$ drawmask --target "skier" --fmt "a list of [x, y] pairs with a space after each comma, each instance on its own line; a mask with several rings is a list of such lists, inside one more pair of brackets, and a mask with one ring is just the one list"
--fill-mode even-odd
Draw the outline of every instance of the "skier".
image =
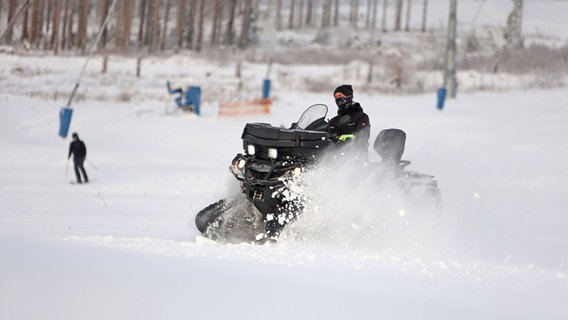
[[80, 140], [77, 133], [73, 133], [72, 136], [73, 142], [71, 142], [69, 149], [68, 160], [73, 153], [74, 169], [77, 180], [77, 183], [81, 184], [82, 182], [80, 172], [82, 173], [85, 183], [89, 183], [88, 177], [84, 168], [84, 163], [86, 156], [86, 147], [83, 141]]
[[363, 110], [359, 103], [353, 101], [353, 90], [351, 85], [344, 84], [336, 88], [334, 92], [335, 101], [338, 107], [338, 114], [329, 121], [327, 131], [334, 138], [341, 142], [351, 141], [359, 154], [359, 159], [366, 161], [368, 152], [370, 132], [370, 124], [368, 115]]

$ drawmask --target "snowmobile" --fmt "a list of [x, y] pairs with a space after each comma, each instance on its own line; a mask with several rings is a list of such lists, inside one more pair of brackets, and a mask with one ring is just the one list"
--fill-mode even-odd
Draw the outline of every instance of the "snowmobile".
[[[246, 123], [241, 137], [244, 151], [235, 156], [229, 168], [231, 172], [240, 183], [240, 194], [222, 199], [206, 207], [196, 215], [195, 224], [202, 235], [215, 241], [233, 243], [246, 242], [259, 244], [276, 241], [283, 229], [299, 217], [304, 209], [305, 202], [301, 195], [295, 194], [287, 187], [289, 182], [315, 167], [326, 154], [337, 152], [338, 146], [344, 144], [328, 134], [326, 117], [328, 109], [325, 104], [316, 104], [305, 110], [299, 119], [288, 128], [277, 127], [267, 123]], [[399, 129], [385, 129], [378, 134], [372, 148], [382, 157], [382, 162], [364, 166], [369, 170], [380, 172], [377, 176], [395, 182], [399, 189], [411, 197], [416, 194], [427, 198], [437, 210], [441, 202], [441, 194], [434, 176], [406, 170], [411, 161], [401, 160], [405, 145], [406, 133]]]

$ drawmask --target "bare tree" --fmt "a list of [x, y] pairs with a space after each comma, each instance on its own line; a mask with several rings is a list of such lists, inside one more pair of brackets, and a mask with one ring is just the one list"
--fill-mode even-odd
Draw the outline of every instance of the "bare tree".
[[426, 24], [427, 14], [428, 0], [423, 0], [423, 7], [422, 22], [422, 26], [421, 31], [424, 32], [426, 31]]
[[70, 9], [68, 17], [67, 39], [67, 48], [70, 49], [74, 44], [75, 40], [73, 34], [73, 28], [75, 16], [77, 13], [77, 1], [79, 0], [70, 0]]
[[[100, 24], [102, 27], [106, 16], [108, 13], [110, 5], [110, 0], [101, 0], [100, 3], [100, 14], [99, 21], [100, 19]], [[108, 31], [107, 26], [104, 26], [104, 28], [102, 32], [101, 39], [98, 45], [99, 49], [105, 48], [108, 36]]]
[[350, 20], [350, 25], [356, 29], [358, 28], [358, 22], [359, 4], [359, 0], [351, 0], [351, 10], [352, 8]]
[[[11, 22], [15, 19], [17, 6], [17, 0], [9, 0], [8, 5], [8, 6], [7, 26], [5, 39], [6, 43], [11, 43], [13, 36], [13, 26], [10, 26]], [[13, 22], [12, 25], [14, 24]]]
[[80, 0], [79, 9], [78, 33], [77, 47], [83, 50], [86, 48], [87, 36], [88, 15], [89, 11], [89, 0]]
[[385, 32], [387, 31], [387, 27], [386, 29], [387, 23], [387, 0], [383, 0], [383, 4], [382, 19], [382, 31]]
[[401, 30], [402, 10], [403, 4], [403, 0], [396, 0], [395, 15], [395, 23], [394, 27], [395, 31], [399, 31]]
[[63, 25], [61, 31], [61, 40], [60, 47], [62, 50], [66, 49], [67, 38], [68, 34], [67, 30], [69, 15], [70, 0], [64, 0], [65, 2], [63, 14]]
[[58, 42], [60, 25], [61, 9], [61, 0], [52, 0], [54, 1], [52, 13], [52, 19], [53, 19], [52, 23], [53, 27], [52, 30], [52, 34], [50, 42], [50, 49], [54, 49], [54, 53], [57, 54], [59, 50]]
[[378, 0], [373, 0], [372, 11], [372, 18], [371, 27], [373, 30], [376, 29], [377, 12], [378, 6]]
[[[52, 7], [52, 1], [54, 0], [46, 0], [46, 4], [47, 6], [44, 10], [43, 14], [45, 17], [45, 34], [49, 34], [50, 32], [51, 27]], [[48, 41], [44, 41], [44, 49], [48, 49]]]
[[366, 28], [370, 28], [372, 12], [372, 0], [367, 0], [366, 17], [365, 22], [365, 26]]
[[31, 9], [31, 27], [30, 42], [33, 46], [37, 47], [39, 40], [41, 30], [40, 27], [40, 17], [41, 13], [40, 9], [42, 2], [42, 0], [34, 0]]
[[514, 48], [523, 48], [522, 29], [522, 18], [523, 4], [523, 0], [512, 0], [513, 4], [513, 10], [509, 15], [507, 20], [507, 24], [505, 32], [505, 36], [508, 45]]
[[199, 0], [188, 0], [190, 1], [189, 6], [190, 4], [188, 15], [188, 21], [187, 23], [188, 25], [186, 37], [187, 48], [189, 49], [193, 49], [194, 36], [195, 30], [195, 24], [198, 1]]
[[161, 41], [160, 48], [163, 51], [165, 49], [166, 39], [168, 35], [168, 27], [169, 17], [171, 6], [171, 0], [165, 0], [166, 4], [165, 12], [164, 17], [163, 28]]
[[145, 38], [144, 35], [144, 28], [146, 16], [147, 0], [141, 0], [139, 6], [138, 5], [139, 15], [139, 24], [137, 42], [138, 40], [138, 47], [141, 47], [144, 43]]
[[330, 26], [331, 20], [331, 0], [323, 0], [322, 7], [323, 5], [322, 16], [322, 28], [326, 28]]
[[178, 4], [176, 21], [175, 44], [176, 51], [182, 47], [183, 37], [183, 33], [185, 22], [185, 15], [187, 3], [187, 0], [178, 0]]
[[199, 4], [198, 8], [197, 35], [195, 49], [197, 52], [201, 52], [203, 34], [204, 14], [204, 12], [205, 0], [197, 0]]
[[149, 21], [151, 22], [150, 34], [149, 51], [150, 53], [154, 50], [157, 45], [157, 41], [159, 29], [159, 8], [160, 0], [151, 0], [151, 4], [150, 17]]
[[299, 3], [299, 7], [298, 14], [299, 12], [298, 23], [298, 28], [302, 28], [303, 27], [304, 17], [304, 12], [305, 0], [300, 0]]
[[252, 0], [244, 0], [245, 8], [244, 6], [243, 15], [241, 33], [239, 44], [240, 49], [241, 48], [245, 48], [248, 46], [249, 42], [249, 33], [251, 24], [252, 6]]
[[282, 0], [277, 0], [276, 13], [276, 28], [278, 31], [282, 29]]
[[213, 2], [213, 11], [212, 24], [210, 41], [210, 45], [213, 46], [217, 43], [217, 36], [220, 17], [220, 9], [221, 7], [220, 0], [212, 0]]
[[408, 31], [410, 30], [410, 26], [411, 8], [411, 4], [412, 0], [408, 0], [407, 3], [406, 21], [405, 27], [405, 31], [409, 32]]
[[313, 10], [314, 0], [307, 0], [306, 9], [306, 17], [305, 24], [308, 26], [312, 26], [313, 16]]
[[[135, 8], [135, 0], [124, 0], [127, 2], [126, 7], [126, 11], [124, 15], [123, 36], [123, 45], [125, 49], [129, 49], [130, 45], [130, 38], [132, 31], [132, 27]], [[107, 14], [109, 14], [108, 11]]]
[[334, 5], [334, 15], [333, 24], [334, 26], [338, 26], [339, 22], [339, 0], [335, 0]]
[[233, 27], [234, 29], [235, 9], [236, 11], [237, 0], [228, 0], [229, 2], [229, 14], [228, 21], [226, 27], [224, 42], [227, 45], [231, 45], [233, 42], [234, 32]]
[[291, 0], [290, 2], [289, 15], [288, 27], [289, 29], [293, 29], [294, 28], [294, 24], [295, 6], [295, 0]]

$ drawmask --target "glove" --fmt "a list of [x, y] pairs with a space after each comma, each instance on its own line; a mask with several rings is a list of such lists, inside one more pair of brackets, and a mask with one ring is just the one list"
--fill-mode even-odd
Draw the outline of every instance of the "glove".
[[355, 135], [353, 134], [344, 134], [338, 137], [338, 141], [340, 141], [344, 142], [348, 140], [355, 140]]

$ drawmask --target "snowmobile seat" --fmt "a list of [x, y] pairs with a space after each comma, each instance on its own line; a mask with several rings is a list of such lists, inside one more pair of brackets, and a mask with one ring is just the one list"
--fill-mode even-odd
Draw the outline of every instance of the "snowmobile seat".
[[375, 151], [380, 155], [382, 159], [382, 163], [391, 166], [402, 166], [404, 167], [410, 164], [408, 161], [401, 161], [402, 156], [404, 152], [406, 136], [405, 132], [399, 129], [385, 129], [380, 132], [375, 141], [373, 146]]

